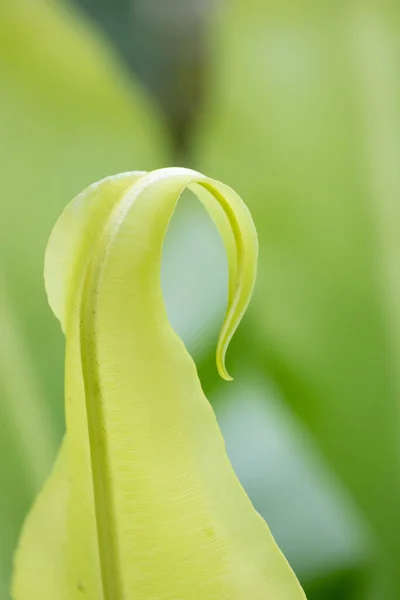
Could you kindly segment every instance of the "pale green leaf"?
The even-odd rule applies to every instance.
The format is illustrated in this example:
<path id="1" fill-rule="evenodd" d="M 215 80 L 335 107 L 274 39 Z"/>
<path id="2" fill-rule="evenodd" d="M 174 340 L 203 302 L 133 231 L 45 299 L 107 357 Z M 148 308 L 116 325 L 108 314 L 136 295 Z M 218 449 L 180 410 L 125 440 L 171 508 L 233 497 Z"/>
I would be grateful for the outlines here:
<path id="1" fill-rule="evenodd" d="M 228 380 L 224 359 L 226 348 L 250 300 L 255 279 L 257 255 L 257 238 L 251 216 L 239 196 L 225 185 L 188 169 L 170 168 L 143 174 L 132 173 L 107 179 L 89 188 L 68 206 L 54 228 L 46 255 L 45 279 L 51 305 L 66 331 L 66 400 L 67 432 L 63 448 L 51 477 L 28 518 L 17 554 L 13 590 L 14 600 L 65 599 L 81 598 L 112 600 L 148 600 L 253 599 L 299 600 L 305 596 L 264 521 L 253 507 L 232 470 L 214 414 L 202 391 L 193 361 L 168 321 L 161 290 L 160 272 L 164 236 L 179 197 L 188 185 L 204 204 L 223 237 L 227 251 L 230 277 L 229 301 L 217 348 L 217 365 L 221 376 Z"/>

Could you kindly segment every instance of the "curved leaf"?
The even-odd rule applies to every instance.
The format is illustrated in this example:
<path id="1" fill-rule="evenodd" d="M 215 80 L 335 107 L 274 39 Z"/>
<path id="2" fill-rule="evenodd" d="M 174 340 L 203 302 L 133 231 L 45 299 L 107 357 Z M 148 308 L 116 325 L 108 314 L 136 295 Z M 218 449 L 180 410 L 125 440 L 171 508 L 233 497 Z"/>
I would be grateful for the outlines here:
<path id="1" fill-rule="evenodd" d="M 305 597 L 294 575 L 274 541 L 269 530 L 248 499 L 229 462 L 215 416 L 202 391 L 193 361 L 168 321 L 161 291 L 160 274 L 163 239 L 180 194 L 189 186 L 205 205 L 225 240 L 231 277 L 229 301 L 217 348 L 217 365 L 221 376 L 228 379 L 224 361 L 227 346 L 246 309 L 252 293 L 256 273 L 257 237 L 251 216 L 239 196 L 227 186 L 189 169 L 169 168 L 142 174 L 133 173 L 109 178 L 89 188 L 67 207 L 54 229 L 47 249 L 45 276 L 50 303 L 66 331 L 66 397 L 67 435 L 53 474 L 28 518 L 17 555 L 13 592 L 15 600 L 56 598 L 65 600 L 82 597 L 109 600 L 168 600 L 198 600 L 202 598 L 299 600 Z"/>

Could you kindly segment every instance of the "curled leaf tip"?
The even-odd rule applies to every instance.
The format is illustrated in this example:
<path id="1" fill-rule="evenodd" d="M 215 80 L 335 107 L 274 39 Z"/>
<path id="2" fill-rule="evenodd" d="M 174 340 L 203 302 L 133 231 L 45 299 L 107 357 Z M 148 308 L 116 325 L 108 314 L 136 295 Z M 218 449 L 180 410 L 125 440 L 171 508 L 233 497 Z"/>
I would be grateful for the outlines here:
<path id="1" fill-rule="evenodd" d="M 233 377 L 228 373 L 226 366 L 226 360 L 225 358 L 227 347 L 223 347 L 218 344 L 216 354 L 216 360 L 217 370 L 220 377 L 226 381 L 233 381 Z"/>
<path id="2" fill-rule="evenodd" d="M 255 226 L 249 211 L 239 195 L 230 187 L 215 180 L 206 178 L 193 189 L 206 208 L 213 219 L 223 239 L 227 255 L 229 276 L 228 304 L 223 324 L 219 336 L 216 353 L 216 361 L 218 373 L 224 380 L 229 381 L 233 380 L 226 368 L 226 355 L 229 344 L 246 310 L 252 295 L 256 276 L 258 252 L 258 241 Z"/>

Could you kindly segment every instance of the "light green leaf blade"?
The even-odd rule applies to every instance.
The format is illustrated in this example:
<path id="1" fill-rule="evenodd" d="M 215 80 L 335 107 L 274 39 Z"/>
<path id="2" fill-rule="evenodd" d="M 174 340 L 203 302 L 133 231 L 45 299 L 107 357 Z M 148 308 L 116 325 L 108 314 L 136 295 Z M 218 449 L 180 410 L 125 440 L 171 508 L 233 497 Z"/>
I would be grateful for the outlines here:
<path id="1" fill-rule="evenodd" d="M 397 107 L 399 83 L 398 5 L 390 2 L 345 5 L 322 3 L 264 2 L 235 0 L 222 14 L 217 32 L 219 50 L 213 68 L 208 110 L 196 145 L 197 167 L 232 182 L 248 199 L 260 236 L 260 277 L 246 347 L 274 379 L 288 401 L 309 426 L 326 457 L 352 493 L 371 528 L 374 541 L 374 568 L 381 583 L 376 598 L 396 599 L 400 595 L 399 492 L 399 368 L 400 354 L 398 268 L 400 222 L 399 205 L 400 112 Z"/>
<path id="2" fill-rule="evenodd" d="M 134 174 L 106 180 L 88 190 L 68 206 L 55 227 L 47 252 L 45 273 L 50 302 L 58 316 L 62 315 L 67 338 L 66 381 L 67 432 L 64 449 L 54 472 L 27 521 L 16 560 L 13 597 L 18 600 L 54 597 L 70 600 L 81 597 L 82 591 L 88 599 L 123 600 L 222 598 L 238 600 L 273 597 L 277 600 L 300 600 L 305 595 L 262 519 L 255 511 L 230 466 L 215 416 L 201 389 L 193 361 L 168 322 L 161 290 L 160 275 L 163 240 L 178 199 L 186 187 L 207 189 L 208 195 L 199 194 L 226 241 L 232 281 L 230 299 L 217 350 L 217 363 L 221 376 L 228 377 L 223 363 L 226 347 L 245 310 L 253 290 L 257 253 L 257 239 L 251 216 L 239 197 L 228 187 L 191 170 L 173 168 L 156 171 L 138 177 Z M 51 506 L 57 489 L 63 485 L 66 491 L 65 516 L 58 521 L 59 546 L 46 567 L 61 575 L 53 588 L 30 562 L 41 518 Z M 67 252 L 66 241 L 73 239 L 74 252 Z M 47 548 L 37 546 L 35 551 L 45 556 Z M 64 312 L 59 300 L 64 289 Z M 92 215 L 81 219 L 85 210 Z"/>

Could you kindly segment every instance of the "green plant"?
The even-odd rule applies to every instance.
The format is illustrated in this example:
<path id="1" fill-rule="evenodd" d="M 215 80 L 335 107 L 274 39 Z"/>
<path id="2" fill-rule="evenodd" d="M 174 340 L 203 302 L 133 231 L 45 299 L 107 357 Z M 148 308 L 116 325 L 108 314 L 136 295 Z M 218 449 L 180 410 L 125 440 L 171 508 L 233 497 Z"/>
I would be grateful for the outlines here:
<path id="1" fill-rule="evenodd" d="M 49 599 L 70 600 L 84 593 L 87 599 L 124 600 L 225 598 L 241 600 L 271 597 L 277 600 L 298 600 L 305 598 L 297 579 L 276 545 L 269 530 L 251 504 L 230 466 L 215 417 L 202 391 L 193 360 L 169 324 L 162 297 L 160 275 L 163 240 L 177 201 L 188 186 L 205 206 L 223 238 L 229 260 L 229 303 L 217 346 L 217 368 L 223 379 L 230 379 L 225 367 L 225 353 L 231 338 L 249 303 L 255 281 L 258 244 L 252 217 L 238 195 L 227 186 L 191 170 L 172 168 L 143 173 L 132 172 L 111 177 L 91 186 L 67 206 L 53 230 L 46 254 L 45 279 L 49 302 L 66 335 L 66 406 L 67 432 L 53 472 L 27 520 L 16 559 L 13 593 L 15 600 Z"/>

